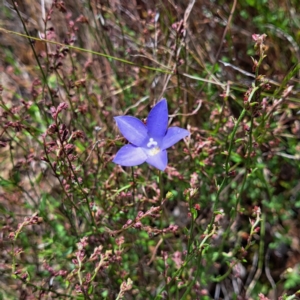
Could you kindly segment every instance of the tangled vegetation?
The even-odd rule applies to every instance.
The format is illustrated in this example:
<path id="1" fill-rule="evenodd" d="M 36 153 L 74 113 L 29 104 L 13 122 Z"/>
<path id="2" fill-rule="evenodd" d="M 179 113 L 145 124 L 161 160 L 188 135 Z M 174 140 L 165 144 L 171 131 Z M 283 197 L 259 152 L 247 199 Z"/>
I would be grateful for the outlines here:
<path id="1" fill-rule="evenodd" d="M 244 1 L 182 0 L 129 1 L 75 0 L 6 0 L 0 13 L 0 225 L 1 232 L 0 275 L 0 299 L 234 299 L 296 299 L 300 294 L 300 163 L 300 17 L 297 0 Z M 128 143 L 116 126 L 115 116 L 133 115 L 147 125 L 147 114 L 163 98 L 167 99 L 169 126 L 183 129 L 180 143 L 168 143 L 168 164 L 163 172 L 146 163 L 127 167 L 113 163 L 117 153 Z"/>

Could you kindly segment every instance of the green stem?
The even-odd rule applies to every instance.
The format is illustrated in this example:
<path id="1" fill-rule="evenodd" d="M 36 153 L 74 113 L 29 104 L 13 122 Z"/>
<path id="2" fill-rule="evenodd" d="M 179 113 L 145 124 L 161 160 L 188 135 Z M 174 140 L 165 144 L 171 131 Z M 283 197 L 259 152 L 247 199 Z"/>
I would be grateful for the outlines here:
<path id="1" fill-rule="evenodd" d="M 201 271 L 200 265 L 201 267 L 202 252 L 205 248 L 205 244 L 208 239 L 213 235 L 215 234 L 216 228 L 215 226 L 214 226 L 212 231 L 204 237 L 201 243 L 198 248 L 199 251 L 196 263 L 197 267 L 197 271 L 196 274 L 193 279 L 188 286 L 185 292 L 181 298 L 182 299 L 186 299 L 187 296 L 190 295 L 190 291 L 191 289 L 194 285 L 198 277 L 199 279 L 200 275 L 200 269 Z"/>
<path id="2" fill-rule="evenodd" d="M 132 200 L 134 204 L 135 201 L 135 190 L 136 184 L 134 174 L 134 167 L 131 167 L 132 181 L 133 182 L 132 189 Z"/>
<path id="3" fill-rule="evenodd" d="M 194 253 L 187 257 L 187 258 L 180 268 L 176 271 L 174 275 L 169 282 L 165 284 L 157 294 L 155 298 L 153 299 L 156 300 L 161 299 L 161 298 L 160 294 L 168 287 L 166 286 L 170 286 L 170 285 L 176 278 L 180 277 L 180 276 L 184 269 L 187 265 L 196 255 L 195 253 Z"/>
<path id="4" fill-rule="evenodd" d="M 192 201 L 190 196 L 188 196 L 188 200 L 187 198 L 189 205 L 189 207 L 191 215 L 191 223 L 189 235 L 188 246 L 188 253 L 191 253 L 191 248 L 193 240 L 194 223 L 194 216 L 192 212 L 193 207 L 192 206 Z"/>
<path id="5" fill-rule="evenodd" d="M 162 201 L 164 197 L 164 189 L 162 177 L 162 173 L 163 172 L 159 171 L 159 184 L 160 192 L 159 201 L 159 205 L 163 204 L 162 203 Z"/>
<path id="6" fill-rule="evenodd" d="M 164 197 L 164 190 L 162 174 L 163 174 L 162 171 L 159 171 L 159 185 L 160 191 L 159 200 L 159 204 L 161 211 L 160 216 L 161 214 L 160 221 L 160 228 L 162 228 L 163 224 L 163 216 L 164 210 L 162 206 L 162 204 Z"/>

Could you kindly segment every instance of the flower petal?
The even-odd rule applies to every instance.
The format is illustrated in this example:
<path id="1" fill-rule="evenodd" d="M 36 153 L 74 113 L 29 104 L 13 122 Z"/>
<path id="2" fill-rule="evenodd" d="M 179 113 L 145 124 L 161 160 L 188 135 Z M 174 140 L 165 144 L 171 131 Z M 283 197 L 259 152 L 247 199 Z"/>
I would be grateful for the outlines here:
<path id="1" fill-rule="evenodd" d="M 172 146 L 179 141 L 190 134 L 190 132 L 189 131 L 182 128 L 176 127 L 170 127 L 167 132 L 167 133 L 163 139 L 161 149 L 164 150 Z"/>
<path id="2" fill-rule="evenodd" d="M 124 166 L 134 166 L 139 165 L 145 162 L 147 158 L 147 156 L 143 150 L 140 148 L 129 144 L 124 146 L 117 152 L 117 153 L 114 159 L 113 160 L 114 163 Z"/>
<path id="3" fill-rule="evenodd" d="M 119 129 L 125 138 L 131 143 L 136 146 L 141 146 L 146 138 L 148 139 L 147 133 L 147 129 L 143 122 L 136 118 L 131 116 L 120 116 L 118 117 L 114 117 L 115 120 Z"/>
<path id="4" fill-rule="evenodd" d="M 166 133 L 168 125 L 168 110 L 167 103 L 166 99 L 163 99 L 155 105 L 150 112 L 148 116 L 146 125 L 148 130 L 148 135 L 151 137 L 156 138 L 163 137 Z"/>
<path id="5" fill-rule="evenodd" d="M 168 162 L 167 152 L 168 151 L 164 150 L 162 151 L 161 151 L 157 154 L 153 156 L 149 156 L 146 162 L 151 165 L 162 171 L 164 171 L 166 167 Z"/>

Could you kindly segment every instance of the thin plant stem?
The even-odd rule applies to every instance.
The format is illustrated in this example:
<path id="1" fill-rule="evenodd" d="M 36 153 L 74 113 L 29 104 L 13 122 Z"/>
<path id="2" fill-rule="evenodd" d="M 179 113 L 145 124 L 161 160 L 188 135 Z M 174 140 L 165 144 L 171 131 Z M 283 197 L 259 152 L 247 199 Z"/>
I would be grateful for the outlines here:
<path id="1" fill-rule="evenodd" d="M 133 181 L 132 190 L 132 200 L 134 204 L 135 201 L 135 191 L 136 183 L 134 173 L 134 167 L 131 167 L 132 183 Z"/>
<path id="2" fill-rule="evenodd" d="M 159 205 L 163 204 L 162 203 L 162 199 L 164 198 L 164 189 L 162 176 L 162 172 L 160 170 L 159 173 L 159 184 L 160 192 L 159 201 Z"/>
<path id="3" fill-rule="evenodd" d="M 155 71 L 162 73 L 169 74 L 174 74 L 171 70 L 152 67 L 143 65 L 139 65 L 133 62 L 120 58 L 109 55 L 95 51 L 74 46 L 70 45 L 68 45 L 58 42 L 39 38 L 31 36 L 27 33 L 26 34 L 22 34 L 17 32 L 5 29 L 0 27 L 0 31 L 1 31 L 5 33 L 14 34 L 23 37 L 25 37 L 32 40 L 39 41 L 56 45 L 63 47 L 66 47 L 72 49 L 76 51 L 84 52 L 111 59 L 121 62 L 125 64 L 131 65 L 144 69 Z"/>
<path id="4" fill-rule="evenodd" d="M 220 186 L 219 186 L 213 206 L 213 215 L 207 231 L 211 231 L 215 218 L 215 213 L 214 213 L 218 206 L 219 202 L 220 195 L 222 191 L 226 185 L 228 179 L 228 175 L 230 170 L 230 163 L 229 165 L 231 155 L 233 148 L 236 133 L 241 122 L 246 114 L 247 110 L 248 109 L 244 108 L 235 124 L 232 132 L 230 136 L 228 151 L 225 163 L 225 175 Z M 250 103 L 255 93 L 259 88 L 259 86 L 253 88 L 249 97 L 249 103 Z"/>
<path id="5" fill-rule="evenodd" d="M 162 228 L 163 220 L 163 211 L 164 211 L 162 206 L 162 202 L 164 198 L 164 190 L 162 174 L 163 174 L 162 171 L 159 171 L 159 186 L 160 190 L 159 201 L 159 205 L 161 208 L 160 226 L 160 228 Z"/>

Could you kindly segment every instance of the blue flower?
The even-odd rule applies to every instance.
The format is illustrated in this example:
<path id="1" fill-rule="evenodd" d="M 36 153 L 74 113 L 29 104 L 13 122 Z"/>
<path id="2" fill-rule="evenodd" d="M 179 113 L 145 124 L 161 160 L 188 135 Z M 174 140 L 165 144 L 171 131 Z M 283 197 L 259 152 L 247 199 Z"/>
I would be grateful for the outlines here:
<path id="1" fill-rule="evenodd" d="M 153 166 L 162 171 L 164 171 L 167 165 L 168 161 L 167 153 L 166 149 L 172 146 L 180 140 L 189 135 L 189 131 L 178 127 L 172 127 L 168 128 L 168 111 L 166 99 L 163 99 L 153 107 L 148 116 L 146 124 L 134 117 L 130 116 L 119 116 L 114 118 L 120 131 L 123 135 L 130 143 L 122 147 L 117 153 L 113 161 L 115 163 L 124 166 L 134 166 L 139 165 L 145 162 Z"/>

